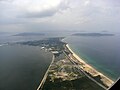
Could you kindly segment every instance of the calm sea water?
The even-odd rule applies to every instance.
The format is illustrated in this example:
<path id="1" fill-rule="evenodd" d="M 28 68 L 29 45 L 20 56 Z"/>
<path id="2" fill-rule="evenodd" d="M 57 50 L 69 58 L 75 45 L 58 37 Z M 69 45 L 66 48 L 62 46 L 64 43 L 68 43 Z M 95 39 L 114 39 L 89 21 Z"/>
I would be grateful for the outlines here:
<path id="1" fill-rule="evenodd" d="M 73 51 L 85 61 L 89 64 L 91 65 L 99 71 L 106 75 L 110 78 L 114 80 L 116 80 L 120 75 L 120 43 L 119 45 L 120 39 L 120 34 L 116 34 L 115 36 L 108 36 L 94 37 L 90 37 L 74 36 L 70 36 L 66 38 L 65 37 L 65 41 L 69 44 Z"/>
<path id="2" fill-rule="evenodd" d="M 25 41 L 36 40 L 40 40 L 44 38 L 55 37 L 63 35 L 58 33 L 45 32 L 45 36 L 12 36 L 16 34 L 17 33 L 8 33 L 0 34 L 0 90 L 36 90 L 36 89 L 41 81 L 48 67 L 51 62 L 52 58 L 52 54 L 50 52 L 46 52 L 40 49 L 40 47 L 29 46 L 19 45 L 8 45 L 5 43 L 11 43 Z"/>
<path id="3" fill-rule="evenodd" d="M 55 33 L 50 33 L 45 36 L 38 36 L 40 37 L 32 36 L 25 37 L 19 36 L 11 36 L 14 34 L 1 34 L 0 37 L 0 90 L 36 90 L 48 67 L 50 63 L 52 58 L 52 54 L 44 51 L 40 50 L 40 47 L 27 46 L 19 45 L 3 45 L 7 42 L 17 42 L 21 41 L 38 40 L 48 37 L 64 36 L 66 37 L 65 40 L 70 46 L 75 53 L 81 57 L 88 63 L 98 70 L 114 80 L 116 80 L 120 75 L 120 43 L 119 45 L 120 39 L 120 34 L 114 35 L 116 36 L 104 37 L 89 37 L 71 36 L 69 35 L 75 32 L 66 32 L 68 33 L 62 32 L 64 33 L 59 32 Z"/>
<path id="4" fill-rule="evenodd" d="M 52 59 L 52 54 L 48 52 L 46 52 L 40 49 L 40 47 L 29 46 L 17 45 L 2 45 L 4 46 L 0 46 L 0 90 L 36 90 L 47 69 Z"/>

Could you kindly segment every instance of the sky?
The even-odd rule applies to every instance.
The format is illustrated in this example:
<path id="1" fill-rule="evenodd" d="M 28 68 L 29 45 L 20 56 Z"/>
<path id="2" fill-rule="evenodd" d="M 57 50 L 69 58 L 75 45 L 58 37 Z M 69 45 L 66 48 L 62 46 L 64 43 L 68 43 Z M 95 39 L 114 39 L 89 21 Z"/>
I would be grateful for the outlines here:
<path id="1" fill-rule="evenodd" d="M 51 31 L 120 31 L 120 0 L 0 0 L 0 32 L 32 32 Z"/>

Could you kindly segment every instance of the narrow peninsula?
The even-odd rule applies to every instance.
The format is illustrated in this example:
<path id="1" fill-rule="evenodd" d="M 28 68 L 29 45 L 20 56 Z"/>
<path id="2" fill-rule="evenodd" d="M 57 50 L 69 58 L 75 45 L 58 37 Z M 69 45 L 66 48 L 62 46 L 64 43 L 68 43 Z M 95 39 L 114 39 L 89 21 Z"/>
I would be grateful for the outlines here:
<path id="1" fill-rule="evenodd" d="M 24 42 L 18 42 L 17 44 L 27 45 L 36 46 L 40 46 L 41 48 L 42 49 L 48 52 L 54 53 L 53 54 L 53 58 L 51 63 L 43 78 L 43 79 L 38 86 L 38 89 L 36 90 L 104 90 L 110 87 L 114 82 L 106 76 L 95 69 L 90 65 L 83 60 L 74 53 L 67 43 L 62 41 L 63 38 L 64 40 L 64 37 L 56 37 L 54 38 L 49 38 L 41 40 L 37 40 Z"/>

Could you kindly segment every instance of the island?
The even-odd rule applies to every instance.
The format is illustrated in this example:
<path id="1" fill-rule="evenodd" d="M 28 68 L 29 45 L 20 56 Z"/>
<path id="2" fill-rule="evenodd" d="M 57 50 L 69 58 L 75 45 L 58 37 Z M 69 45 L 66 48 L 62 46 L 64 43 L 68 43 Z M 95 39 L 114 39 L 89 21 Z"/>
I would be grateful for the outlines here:
<path id="1" fill-rule="evenodd" d="M 46 34 L 42 33 L 20 33 L 13 35 L 14 36 L 44 36 Z"/>
<path id="2" fill-rule="evenodd" d="M 53 38 L 48 38 L 41 40 L 37 40 L 21 42 L 17 42 L 16 44 L 28 45 L 33 46 L 38 46 L 43 50 L 53 53 L 53 56 L 52 61 L 48 68 L 48 69 L 45 74 L 42 80 L 39 85 L 37 90 L 105 90 L 111 86 L 114 82 L 106 76 L 95 69 L 79 57 L 74 53 L 67 43 L 62 41 L 63 38 L 64 40 L 64 37 L 57 37 Z"/>
<path id="3" fill-rule="evenodd" d="M 114 36 L 114 34 L 106 33 L 76 33 L 71 35 L 76 36 L 92 36 L 96 37 L 105 36 Z"/>

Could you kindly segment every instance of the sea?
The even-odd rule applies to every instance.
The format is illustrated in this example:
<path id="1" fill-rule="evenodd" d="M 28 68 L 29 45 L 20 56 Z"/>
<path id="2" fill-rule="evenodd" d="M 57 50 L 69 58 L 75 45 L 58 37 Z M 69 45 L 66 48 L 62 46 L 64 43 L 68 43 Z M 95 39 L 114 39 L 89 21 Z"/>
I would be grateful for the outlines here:
<path id="1" fill-rule="evenodd" d="M 21 37 L 13 36 L 10 34 L 0 35 L 0 90 L 37 90 L 38 87 L 44 75 L 50 64 L 52 60 L 52 53 L 48 52 L 46 52 L 43 50 L 41 50 L 41 47 L 36 46 L 32 46 L 22 45 L 12 44 L 12 43 L 24 41 L 35 40 L 42 39 L 44 37 Z M 11 44 L 6 44 L 9 43 Z"/>
<path id="2" fill-rule="evenodd" d="M 120 43 L 119 45 L 120 39 L 120 33 L 115 33 L 115 35 L 113 36 L 107 36 L 93 37 L 73 36 L 72 34 L 76 33 L 72 31 L 73 32 L 45 32 L 46 35 L 44 36 L 14 36 L 14 33 L 4 33 L 0 34 L 0 90 L 36 90 L 42 79 L 51 62 L 52 58 L 52 54 L 50 52 L 46 52 L 43 50 L 38 46 L 30 46 L 24 45 L 10 44 L 12 43 L 25 41 L 38 40 L 51 37 L 65 37 L 64 40 L 64 41 L 68 43 L 71 49 L 80 57 L 86 62 L 92 66 L 96 69 L 110 78 L 115 81 L 120 75 Z"/>
<path id="3" fill-rule="evenodd" d="M 114 81 L 116 81 L 120 76 L 120 42 L 119 44 L 120 40 L 120 33 L 114 33 L 113 32 L 114 36 L 97 36 L 99 37 L 91 36 L 75 36 L 71 35 L 65 38 L 64 41 L 67 42 L 71 49 L 81 58 L 87 63 L 89 64 L 97 70 L 105 75 Z"/>

